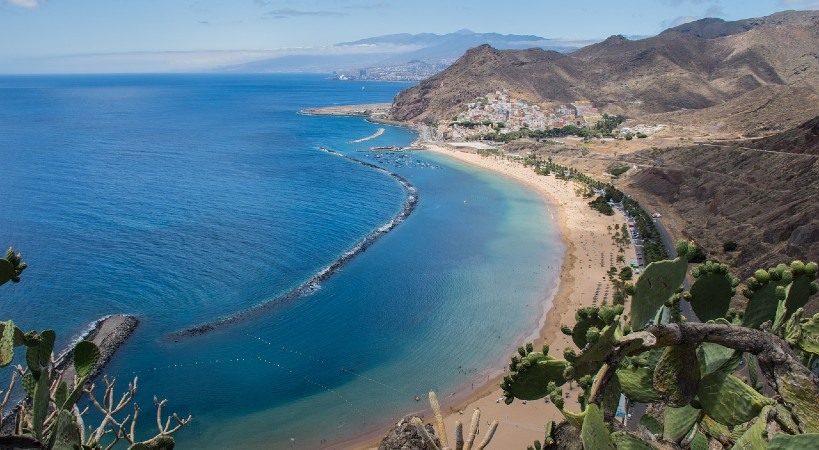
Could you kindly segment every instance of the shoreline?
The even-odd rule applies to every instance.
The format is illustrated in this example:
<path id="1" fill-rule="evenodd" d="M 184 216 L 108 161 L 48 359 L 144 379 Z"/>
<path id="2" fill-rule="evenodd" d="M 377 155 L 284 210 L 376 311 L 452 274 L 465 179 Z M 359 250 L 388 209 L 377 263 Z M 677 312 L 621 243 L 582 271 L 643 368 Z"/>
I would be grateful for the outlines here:
<path id="1" fill-rule="evenodd" d="M 612 241 L 607 226 L 625 223 L 625 218 L 620 214 L 605 216 L 591 209 L 584 198 L 575 193 L 573 183 L 556 179 L 552 176 L 539 176 L 530 168 L 496 157 L 485 157 L 477 154 L 445 147 L 447 143 L 428 141 L 420 125 L 389 120 L 382 114 L 350 114 L 370 105 L 353 105 L 345 107 L 322 108 L 321 115 L 359 116 L 374 124 L 384 124 L 413 129 L 420 137 L 411 145 L 505 177 L 534 191 L 544 203 L 558 228 L 563 254 L 559 276 L 541 301 L 542 309 L 535 329 L 523 330 L 520 342 L 510 343 L 510 351 L 506 358 L 513 356 L 516 346 L 533 341 L 536 350 L 548 342 L 551 356 L 562 358 L 564 348 L 574 346 L 570 338 L 560 331 L 561 324 L 575 323 L 574 313 L 579 307 L 596 305 L 601 289 L 606 289 L 602 301 L 608 301 L 609 285 L 606 272 L 614 263 L 617 247 Z M 497 366 L 498 361 L 493 362 L 470 382 L 448 393 L 437 392 L 447 429 L 452 434 L 456 421 L 467 422 L 475 407 L 482 410 L 481 420 L 498 420 L 500 424 L 492 442 L 497 448 L 525 448 L 537 440 L 542 440 L 546 421 L 553 420 L 559 422 L 564 419 L 562 413 L 548 402 L 528 402 L 516 401 L 509 405 L 503 403 L 500 385 L 506 369 L 504 357 L 502 369 Z M 381 440 L 400 418 L 395 418 L 382 427 L 363 430 L 359 435 L 330 443 L 326 448 L 363 449 L 372 450 L 377 448 Z M 579 411 L 579 405 L 575 406 L 578 389 L 565 389 L 567 409 Z M 431 410 L 424 401 L 423 407 L 404 415 L 421 415 L 426 423 L 430 422 Z M 625 256 L 627 260 L 635 257 L 634 248 L 628 247 Z M 575 277 L 576 270 L 583 270 L 584 277 Z M 304 114 L 313 113 L 312 110 L 299 112 Z"/>
<path id="2" fill-rule="evenodd" d="M 547 206 L 558 228 L 563 250 L 563 258 L 556 286 L 551 288 L 542 300 L 543 310 L 536 329 L 524 331 L 525 338 L 513 346 L 508 356 L 512 356 L 515 346 L 534 341 L 535 350 L 548 342 L 551 355 L 562 359 L 563 349 L 573 345 L 570 338 L 561 333 L 560 325 L 574 323 L 574 311 L 579 307 L 596 305 L 595 282 L 598 293 L 602 286 L 608 295 L 608 283 L 604 272 L 614 263 L 605 257 L 606 251 L 612 259 L 617 249 L 611 241 L 606 225 L 622 224 L 625 220 L 620 214 L 604 216 L 588 207 L 586 200 L 573 193 L 574 183 L 556 180 L 553 176 L 538 176 L 530 168 L 504 160 L 446 148 L 438 143 L 420 141 L 413 144 L 432 152 L 508 178 L 535 191 Z M 544 426 L 548 420 L 563 421 L 563 415 L 550 403 L 516 401 L 508 406 L 500 399 L 503 390 L 499 387 L 505 372 L 493 365 L 478 376 L 473 385 L 465 385 L 450 393 L 438 393 L 447 429 L 451 433 L 454 429 L 456 420 L 467 422 L 474 408 L 481 408 L 483 420 L 498 420 L 501 424 L 492 443 L 500 448 L 525 448 L 535 440 L 542 439 Z M 354 438 L 335 443 L 331 448 L 374 449 L 389 429 L 383 429 L 378 432 L 367 432 Z M 567 407 L 573 410 L 577 391 L 568 391 Z M 427 407 L 415 413 L 424 414 L 428 423 L 432 411 Z M 586 276 L 577 279 L 574 272 L 583 268 Z M 634 248 L 629 247 L 625 259 L 633 258 Z M 589 252 L 602 250 L 598 258 Z M 588 268 L 580 266 L 586 261 Z"/>

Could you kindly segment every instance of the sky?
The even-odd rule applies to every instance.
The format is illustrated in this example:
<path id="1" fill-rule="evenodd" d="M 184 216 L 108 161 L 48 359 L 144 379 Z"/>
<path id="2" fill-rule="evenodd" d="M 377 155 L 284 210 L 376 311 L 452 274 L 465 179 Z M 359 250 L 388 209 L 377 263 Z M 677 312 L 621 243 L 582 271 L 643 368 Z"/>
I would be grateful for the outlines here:
<path id="1" fill-rule="evenodd" d="M 654 35 L 669 27 L 704 17 L 715 17 L 732 20 L 763 16 L 787 9 L 819 9 L 819 0 L 589 0 L 573 2 L 551 0 L 471 1 L 434 0 L 0 0 L 0 73 L 100 71 L 105 72 L 197 70 L 284 54 L 328 54 L 375 51 L 364 47 L 344 48 L 332 44 L 388 34 L 428 32 L 442 34 L 466 28 L 478 32 L 496 32 L 506 34 L 528 34 L 571 41 L 582 40 L 600 40 L 615 34 L 642 36 Z"/>

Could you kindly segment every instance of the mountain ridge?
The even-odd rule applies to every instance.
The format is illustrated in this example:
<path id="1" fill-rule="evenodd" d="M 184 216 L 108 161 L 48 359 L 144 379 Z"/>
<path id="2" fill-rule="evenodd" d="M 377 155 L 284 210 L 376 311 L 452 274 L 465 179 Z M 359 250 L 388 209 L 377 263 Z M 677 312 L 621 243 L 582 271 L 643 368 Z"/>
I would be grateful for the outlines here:
<path id="1" fill-rule="evenodd" d="M 819 96 L 819 52 L 816 47 L 819 37 L 819 11 L 787 11 L 766 17 L 733 22 L 706 19 L 667 30 L 654 37 L 636 40 L 615 36 L 566 54 L 541 50 L 499 50 L 485 45 L 472 48 L 446 70 L 398 94 L 393 102 L 392 117 L 398 120 L 433 123 L 446 118 L 457 110 L 458 105 L 499 89 L 507 89 L 511 95 L 532 102 L 569 102 L 582 99 L 591 100 L 606 112 L 634 116 L 669 113 L 682 110 L 703 110 L 720 105 L 764 87 L 775 86 L 806 90 Z M 784 130 L 814 116 L 815 106 L 806 105 L 806 114 L 781 127 L 773 127 L 771 131 Z M 699 30 L 706 28 L 709 38 L 698 37 Z"/>

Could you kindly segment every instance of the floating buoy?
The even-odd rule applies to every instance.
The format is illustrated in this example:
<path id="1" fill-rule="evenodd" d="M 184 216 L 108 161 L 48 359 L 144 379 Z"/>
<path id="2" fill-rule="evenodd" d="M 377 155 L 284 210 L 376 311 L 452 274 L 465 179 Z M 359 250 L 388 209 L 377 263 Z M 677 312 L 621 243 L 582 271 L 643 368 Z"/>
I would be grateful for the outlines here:
<path id="1" fill-rule="evenodd" d="M 414 397 L 415 401 L 420 401 L 420 397 L 417 395 Z"/>

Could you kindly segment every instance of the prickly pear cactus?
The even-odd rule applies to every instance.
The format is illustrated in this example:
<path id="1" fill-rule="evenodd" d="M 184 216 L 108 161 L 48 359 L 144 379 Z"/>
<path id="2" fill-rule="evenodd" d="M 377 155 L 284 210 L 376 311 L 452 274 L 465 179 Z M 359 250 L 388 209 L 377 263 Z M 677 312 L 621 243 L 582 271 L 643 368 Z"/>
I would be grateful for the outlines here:
<path id="1" fill-rule="evenodd" d="M 766 405 L 772 405 L 774 401 L 762 395 L 733 375 L 727 375 L 717 372 L 706 376 L 700 380 L 698 392 L 699 403 L 706 414 L 715 420 L 725 425 L 730 426 L 738 425 L 749 421 L 758 415 Z"/>
<path id="2" fill-rule="evenodd" d="M 614 445 L 611 439 L 610 432 L 604 420 L 602 413 L 596 404 L 589 404 L 587 408 L 581 431 L 581 440 L 584 449 L 593 449 L 597 450 L 614 449 Z"/>
<path id="3" fill-rule="evenodd" d="M 620 368 L 615 372 L 623 392 L 629 399 L 643 403 L 651 403 L 661 399 L 661 393 L 654 388 L 653 379 L 653 371 L 647 367 L 638 367 L 634 365 L 630 365 L 624 368 Z"/>
<path id="4" fill-rule="evenodd" d="M 49 364 L 57 334 L 52 330 L 45 330 L 39 334 L 38 343 L 39 344 L 28 346 L 26 350 L 26 361 L 30 370 L 36 373 Z"/>
<path id="5" fill-rule="evenodd" d="M 713 343 L 703 343 L 696 349 L 702 376 L 708 375 L 718 371 L 725 373 L 732 373 L 738 365 L 740 361 L 740 354 L 732 349 Z"/>
<path id="6" fill-rule="evenodd" d="M 815 448 L 816 443 L 819 442 L 819 434 L 815 433 L 810 433 L 798 435 L 790 435 L 783 433 L 778 433 L 772 438 L 767 447 L 768 450 L 805 450 L 811 448 Z"/>
<path id="7" fill-rule="evenodd" d="M 791 284 L 787 289 L 785 305 L 786 306 L 785 321 L 798 309 L 804 307 L 807 302 L 809 297 L 819 291 L 819 287 L 815 281 L 817 276 L 817 263 L 811 262 L 804 264 L 800 261 L 793 261 L 790 267 L 793 277 Z"/>
<path id="8" fill-rule="evenodd" d="M 81 431 L 74 415 L 65 409 L 59 411 L 56 419 L 54 431 L 52 432 L 51 439 L 53 442 L 53 450 L 72 450 L 81 446 Z"/>
<path id="9" fill-rule="evenodd" d="M 666 408 L 664 413 L 663 436 L 665 440 L 671 441 L 678 443 L 689 434 L 692 428 L 699 418 L 701 414 L 701 410 L 695 408 L 689 405 L 677 408 Z"/>
<path id="10" fill-rule="evenodd" d="M 690 450 L 709 450 L 709 444 L 708 439 L 701 431 L 697 431 L 693 437 L 689 445 Z"/>
<path id="11" fill-rule="evenodd" d="M 716 421 L 709 416 L 703 415 L 699 423 L 700 427 L 708 434 L 724 444 L 730 442 L 731 438 L 731 430 L 725 425 Z"/>
<path id="12" fill-rule="evenodd" d="M 19 276 L 26 269 L 27 264 L 21 261 L 21 255 L 14 252 L 13 248 L 9 247 L 7 251 L 4 259 L 0 259 L 0 285 L 4 284 L 9 281 L 11 281 L 16 283 L 20 281 Z"/>
<path id="13" fill-rule="evenodd" d="M 572 333 L 571 334 L 573 343 L 580 349 L 584 348 L 588 342 L 587 335 L 590 329 L 600 330 L 606 325 L 598 316 L 599 309 L 596 307 L 587 307 L 576 310 L 575 317 L 576 323 L 572 329 Z"/>
<path id="14" fill-rule="evenodd" d="M 643 427 L 651 434 L 655 436 L 662 435 L 663 431 L 663 427 L 656 418 L 648 414 L 644 414 L 639 421 L 639 426 Z"/>
<path id="15" fill-rule="evenodd" d="M 743 294 L 748 300 L 743 319 L 742 325 L 747 327 L 756 329 L 763 323 L 769 320 L 774 322 L 780 301 L 784 301 L 786 296 L 785 289 L 779 284 L 789 284 L 793 276 L 784 264 L 780 265 L 767 271 L 761 269 L 756 271 L 753 276 L 746 280 L 746 288 Z"/>
<path id="16" fill-rule="evenodd" d="M 568 364 L 565 360 L 559 360 L 540 352 L 532 352 L 527 348 L 523 357 L 513 356 L 509 368 L 511 373 L 506 376 L 501 384 L 507 403 L 511 403 L 514 398 L 525 400 L 534 400 L 542 398 L 549 394 L 548 384 L 553 381 L 557 386 L 564 384 L 566 380 L 564 373 Z"/>
<path id="17" fill-rule="evenodd" d="M 573 371 L 575 377 L 596 374 L 605 361 L 605 358 L 616 343 L 619 337 L 622 336 L 619 320 L 614 320 L 612 324 L 604 327 L 600 332 L 598 337 L 592 342 L 590 341 L 572 363 Z"/>
<path id="18" fill-rule="evenodd" d="M 790 345 L 804 351 L 815 355 L 819 355 L 819 313 L 808 319 L 802 319 L 803 309 L 799 307 L 790 318 L 787 323 L 784 330 L 784 338 Z"/>
<path id="19" fill-rule="evenodd" d="M 639 437 L 627 432 L 619 431 L 611 434 L 612 441 L 618 450 L 654 450 L 655 448 L 650 444 Z"/>
<path id="20" fill-rule="evenodd" d="M 696 280 L 691 287 L 690 294 L 686 297 L 698 319 L 703 322 L 724 317 L 728 310 L 732 298 L 735 294 L 739 280 L 731 276 L 727 265 L 706 261 L 707 262 L 692 270 L 692 274 Z"/>
<path id="21" fill-rule="evenodd" d="M 679 256 L 672 261 L 659 261 L 653 262 L 646 267 L 634 287 L 635 291 L 631 305 L 631 319 L 630 323 L 633 330 L 642 330 L 650 320 L 653 320 L 658 310 L 677 290 L 682 284 L 687 270 L 688 262 L 687 256 L 688 244 L 682 243 L 678 245 Z"/>
<path id="22" fill-rule="evenodd" d="M 813 380 L 809 378 L 777 366 L 774 370 L 774 375 L 778 389 L 778 393 L 781 397 L 783 402 L 789 407 L 798 424 L 799 428 L 802 433 L 819 433 L 819 393 Z"/>
<path id="23" fill-rule="evenodd" d="M 656 367 L 653 376 L 653 383 L 656 390 L 660 392 L 664 400 L 670 405 L 676 407 L 682 407 L 690 403 L 696 394 L 700 376 L 700 366 L 696 354 L 696 344 L 687 344 L 667 347 Z"/>
<path id="24" fill-rule="evenodd" d="M 14 337 L 15 327 L 14 322 L 10 320 L 0 324 L 3 328 L 0 334 L 0 367 L 4 367 L 8 365 L 12 362 L 14 355 Z"/>
<path id="25" fill-rule="evenodd" d="M 735 443 L 734 448 L 741 449 L 765 449 L 767 446 L 767 441 L 766 437 L 767 433 L 767 427 L 768 419 L 771 414 L 772 408 L 771 406 L 766 406 L 761 412 L 759 416 L 755 421 Z"/>
<path id="26" fill-rule="evenodd" d="M 100 350 L 96 345 L 89 341 L 81 341 L 73 348 L 73 357 L 75 370 L 78 376 L 83 377 L 88 376 L 90 372 L 96 364 L 100 356 Z"/>

